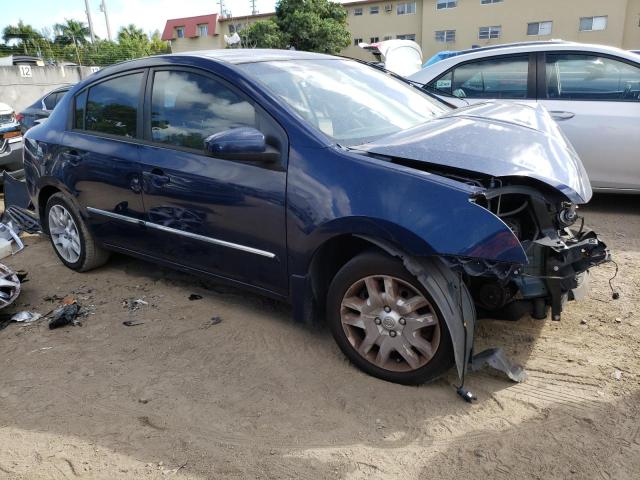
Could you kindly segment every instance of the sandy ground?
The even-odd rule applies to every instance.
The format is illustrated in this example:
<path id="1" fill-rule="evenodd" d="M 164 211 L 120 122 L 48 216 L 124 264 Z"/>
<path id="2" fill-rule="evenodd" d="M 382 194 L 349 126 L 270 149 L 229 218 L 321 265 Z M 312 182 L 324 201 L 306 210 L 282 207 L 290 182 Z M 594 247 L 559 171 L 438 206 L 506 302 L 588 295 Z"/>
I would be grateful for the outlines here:
<path id="1" fill-rule="evenodd" d="M 81 326 L 49 331 L 45 321 L 26 326 L 12 324 L 0 332 L 0 478 L 16 479 L 85 478 L 114 479 L 339 478 L 352 479 L 399 478 L 640 479 L 640 201 L 631 197 L 598 197 L 586 211 L 589 225 L 601 233 L 613 249 L 621 269 L 615 283 L 622 297 L 613 302 L 607 281 L 614 271 L 611 265 L 594 270 L 590 298 L 567 307 L 561 322 L 523 320 L 514 323 L 482 321 L 476 347 L 502 346 L 529 371 L 529 381 L 517 385 L 487 371 L 469 375 L 468 386 L 480 399 L 471 406 L 454 395 L 455 372 L 435 383 L 415 388 L 385 383 L 360 373 L 345 360 L 325 329 L 301 326 L 290 321 L 288 307 L 230 288 L 204 284 L 199 279 L 118 255 L 105 267 L 86 274 L 72 273 L 59 263 L 46 239 L 29 237 L 25 251 L 3 261 L 12 267 L 28 270 L 30 278 L 15 308 L 47 313 L 60 302 L 50 297 L 73 295 L 88 313 Z M 142 298 L 150 304 L 130 312 L 122 300 Z M 122 325 L 127 319 L 143 324 L 130 327 Z M 205 297 L 189 302 L 192 292 Z"/>

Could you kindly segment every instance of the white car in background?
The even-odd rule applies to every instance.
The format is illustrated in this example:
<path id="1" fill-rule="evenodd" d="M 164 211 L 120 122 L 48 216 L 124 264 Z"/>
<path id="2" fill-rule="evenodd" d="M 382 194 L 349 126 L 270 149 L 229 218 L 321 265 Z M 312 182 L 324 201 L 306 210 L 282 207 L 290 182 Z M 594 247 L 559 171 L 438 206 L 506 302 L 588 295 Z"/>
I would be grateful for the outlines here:
<path id="1" fill-rule="evenodd" d="M 640 193 L 640 59 L 637 54 L 612 47 L 557 41 L 503 45 L 469 50 L 426 67 L 408 78 L 451 103 L 460 106 L 493 100 L 518 102 L 532 105 L 539 104 L 546 108 L 576 149 L 587 171 L 594 190 L 622 193 Z"/>
<path id="2" fill-rule="evenodd" d="M 20 129 L 20 124 L 16 117 L 15 111 L 7 104 L 0 102 L 0 172 L 3 170 L 13 171 L 22 168 L 22 157 L 23 141 Z"/>

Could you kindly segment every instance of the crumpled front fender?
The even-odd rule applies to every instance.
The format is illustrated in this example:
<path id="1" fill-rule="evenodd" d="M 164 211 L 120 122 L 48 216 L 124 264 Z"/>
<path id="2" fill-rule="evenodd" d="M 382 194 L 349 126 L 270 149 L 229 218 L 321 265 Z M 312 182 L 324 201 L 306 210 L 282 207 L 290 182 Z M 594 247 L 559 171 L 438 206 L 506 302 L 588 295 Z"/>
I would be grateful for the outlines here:
<path id="1" fill-rule="evenodd" d="M 444 320 L 449 331 L 453 347 L 455 361 L 459 378 L 462 379 L 468 365 L 472 351 L 476 318 L 475 306 L 470 293 L 460 277 L 453 272 L 440 257 L 417 257 L 408 255 L 386 242 L 366 237 L 361 237 L 376 245 L 391 255 L 400 258 L 409 272 L 414 275 L 432 296 L 440 308 Z"/>

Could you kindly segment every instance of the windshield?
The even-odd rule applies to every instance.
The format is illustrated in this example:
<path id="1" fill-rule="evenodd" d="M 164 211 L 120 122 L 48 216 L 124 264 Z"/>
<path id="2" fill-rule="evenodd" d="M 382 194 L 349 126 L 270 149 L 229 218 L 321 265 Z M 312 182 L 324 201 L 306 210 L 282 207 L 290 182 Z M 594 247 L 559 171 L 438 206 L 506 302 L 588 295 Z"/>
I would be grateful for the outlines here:
<path id="1" fill-rule="evenodd" d="M 371 67 L 349 60 L 327 60 L 273 61 L 237 65 L 271 90 L 297 112 L 303 119 L 338 143 L 345 146 L 367 143 L 387 135 L 425 123 L 447 111 L 447 107 L 401 81 Z"/>

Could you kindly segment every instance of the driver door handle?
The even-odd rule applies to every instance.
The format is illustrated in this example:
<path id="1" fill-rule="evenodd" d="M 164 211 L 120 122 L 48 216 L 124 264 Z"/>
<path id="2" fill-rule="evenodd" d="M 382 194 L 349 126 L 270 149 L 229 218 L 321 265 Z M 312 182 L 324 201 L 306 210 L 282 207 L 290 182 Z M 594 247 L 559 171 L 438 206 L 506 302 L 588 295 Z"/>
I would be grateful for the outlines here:
<path id="1" fill-rule="evenodd" d="M 553 119 L 559 121 L 572 119 L 575 115 L 576 114 L 572 112 L 562 111 L 551 111 L 549 112 Z"/>

